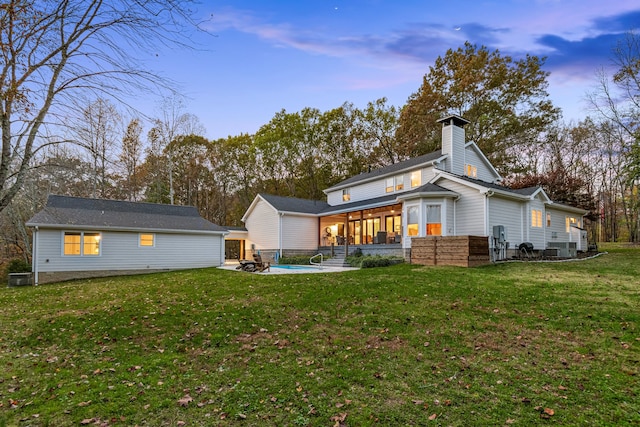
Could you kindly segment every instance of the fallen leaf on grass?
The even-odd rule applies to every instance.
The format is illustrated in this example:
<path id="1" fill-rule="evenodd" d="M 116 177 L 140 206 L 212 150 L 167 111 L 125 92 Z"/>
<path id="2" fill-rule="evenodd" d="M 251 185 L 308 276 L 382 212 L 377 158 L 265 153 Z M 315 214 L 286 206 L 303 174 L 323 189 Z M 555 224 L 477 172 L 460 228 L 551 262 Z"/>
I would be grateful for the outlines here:
<path id="1" fill-rule="evenodd" d="M 540 417 L 544 419 L 548 419 L 555 415 L 555 411 L 553 409 L 549 408 L 544 408 L 540 406 L 536 406 L 534 409 L 540 412 Z"/>
<path id="2" fill-rule="evenodd" d="M 84 419 L 79 423 L 82 425 L 87 425 L 91 424 L 96 421 L 95 420 L 94 418 L 90 419 Z"/>
<path id="3" fill-rule="evenodd" d="M 182 397 L 183 398 L 178 399 L 178 405 L 183 407 L 187 407 L 189 403 L 193 401 L 193 398 L 189 395 L 188 394 Z"/>
<path id="4" fill-rule="evenodd" d="M 333 427 L 341 427 L 345 425 L 343 421 L 347 419 L 347 412 L 343 412 L 339 414 L 332 417 L 331 416 L 331 421 L 335 421 L 335 424 L 333 424 Z"/>
<path id="5" fill-rule="evenodd" d="M 435 413 L 431 415 L 427 418 L 430 420 L 435 420 L 437 418 L 437 414 Z"/>
<path id="6" fill-rule="evenodd" d="M 83 407 L 87 406 L 91 404 L 91 400 L 87 401 L 78 403 L 78 405 L 76 406 Z"/>

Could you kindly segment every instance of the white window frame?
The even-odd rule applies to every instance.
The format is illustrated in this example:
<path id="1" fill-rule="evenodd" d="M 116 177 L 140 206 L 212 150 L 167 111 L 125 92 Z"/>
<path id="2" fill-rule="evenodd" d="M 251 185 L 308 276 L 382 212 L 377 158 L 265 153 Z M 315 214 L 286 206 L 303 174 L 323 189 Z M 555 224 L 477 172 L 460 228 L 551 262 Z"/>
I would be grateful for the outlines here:
<path id="1" fill-rule="evenodd" d="M 154 233 L 144 233 L 140 232 L 138 236 L 138 246 L 142 248 L 151 248 L 155 247 L 156 239 L 156 234 Z M 150 245 L 143 245 L 142 242 L 142 236 L 146 236 L 144 235 L 148 235 L 152 236 L 151 239 L 152 244 Z"/>
<path id="2" fill-rule="evenodd" d="M 350 188 L 347 188 L 342 190 L 342 201 L 345 202 L 350 201 L 351 199 L 350 192 Z"/>
<path id="3" fill-rule="evenodd" d="M 542 210 L 533 208 L 531 210 L 531 228 L 542 228 Z"/>
<path id="4" fill-rule="evenodd" d="M 102 256 L 102 247 L 103 235 L 101 232 L 93 231 L 81 231 L 63 230 L 61 233 L 61 257 L 88 257 L 93 258 Z M 80 235 L 80 250 L 79 254 L 65 254 L 65 237 L 67 234 Z M 84 253 L 85 245 L 85 235 L 98 235 L 98 253 L 88 254 Z"/>
<path id="5" fill-rule="evenodd" d="M 422 178 L 422 174 L 420 170 L 416 171 L 411 172 L 410 181 L 411 188 L 419 187 L 421 184 Z"/>
<path id="6" fill-rule="evenodd" d="M 395 186 L 395 182 L 394 177 L 389 177 L 385 179 L 385 192 L 388 193 L 394 192 Z"/>
<path id="7" fill-rule="evenodd" d="M 406 214 L 405 216 L 406 224 L 405 228 L 406 232 L 406 236 L 410 238 L 413 237 L 418 237 L 421 235 L 420 206 L 418 205 L 410 205 L 406 207 Z M 413 235 L 409 235 L 409 229 L 411 224 L 417 224 L 418 228 L 417 230 L 417 234 Z M 417 210 L 416 211 L 416 222 L 409 222 L 410 214 L 413 209 Z"/>
<path id="8" fill-rule="evenodd" d="M 439 207 L 440 213 L 440 235 L 432 235 L 435 236 L 445 236 L 445 220 L 444 222 L 445 214 L 445 208 L 443 203 L 424 202 L 424 215 L 423 222 L 425 225 L 425 231 L 424 229 L 425 236 L 431 236 L 428 233 L 428 224 L 427 220 L 428 208 L 430 206 L 435 206 Z"/>
<path id="9" fill-rule="evenodd" d="M 477 167 L 473 165 L 469 164 L 466 164 L 465 167 L 465 172 L 466 176 L 473 178 L 477 178 Z"/>
<path id="10" fill-rule="evenodd" d="M 403 191 L 404 189 L 404 175 L 399 175 L 395 177 L 395 191 Z"/>
<path id="11" fill-rule="evenodd" d="M 566 233 L 570 233 L 571 231 L 571 224 L 576 224 L 579 228 L 580 226 L 580 224 L 577 218 L 578 217 L 567 216 L 565 217 L 566 227 Z"/>

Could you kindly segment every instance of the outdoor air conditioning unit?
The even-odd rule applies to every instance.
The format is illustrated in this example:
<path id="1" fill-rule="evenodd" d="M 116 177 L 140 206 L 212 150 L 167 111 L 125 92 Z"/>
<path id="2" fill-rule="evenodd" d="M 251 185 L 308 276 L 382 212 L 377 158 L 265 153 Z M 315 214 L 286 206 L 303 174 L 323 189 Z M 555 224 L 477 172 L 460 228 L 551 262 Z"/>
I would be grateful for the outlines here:
<path id="1" fill-rule="evenodd" d="M 573 258 L 577 257 L 577 247 L 576 242 L 549 242 L 547 245 L 548 248 L 558 248 L 558 257 L 569 258 Z"/>

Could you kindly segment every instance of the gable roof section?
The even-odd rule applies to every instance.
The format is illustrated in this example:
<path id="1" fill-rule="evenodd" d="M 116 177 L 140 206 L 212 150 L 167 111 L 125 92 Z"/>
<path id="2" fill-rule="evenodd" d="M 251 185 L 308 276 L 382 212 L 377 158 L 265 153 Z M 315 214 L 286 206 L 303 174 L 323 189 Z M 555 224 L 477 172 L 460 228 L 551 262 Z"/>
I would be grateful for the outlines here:
<path id="1" fill-rule="evenodd" d="M 374 170 L 370 172 L 363 173 L 347 179 L 327 189 L 323 190 L 326 195 L 329 192 L 352 186 L 352 185 L 366 182 L 384 177 L 388 175 L 392 175 L 421 166 L 426 166 L 426 165 L 442 158 L 442 154 L 441 150 L 437 150 L 437 151 L 413 158 Z"/>
<path id="2" fill-rule="evenodd" d="M 503 196 L 524 200 L 530 200 L 540 193 L 542 197 L 545 201 L 549 201 L 549 199 L 544 191 L 541 187 L 532 187 L 515 190 L 501 185 L 472 178 L 443 171 L 438 171 L 434 178 L 430 181 L 434 183 L 443 178 L 449 179 L 455 182 L 475 188 L 481 192 L 490 192 L 497 193 Z"/>
<path id="3" fill-rule="evenodd" d="M 33 216 L 25 225 L 32 227 L 78 229 L 91 229 L 129 231 L 139 230 L 215 234 L 226 234 L 228 230 L 202 218 L 195 207 L 121 201 L 72 197 L 55 195 L 50 195 L 44 208 Z"/>
<path id="4" fill-rule="evenodd" d="M 486 156 L 478 146 L 475 142 L 470 141 L 465 144 L 465 149 L 471 148 L 479 157 L 484 164 L 495 177 L 497 181 L 502 180 L 502 176 L 499 173 L 494 167 Z"/>
<path id="5" fill-rule="evenodd" d="M 330 206 L 327 202 L 323 201 L 280 196 L 261 193 L 258 193 L 246 211 L 241 220 L 245 222 L 247 218 L 260 200 L 261 200 L 267 203 L 278 213 L 283 213 L 315 216 L 323 210 Z"/>
<path id="6" fill-rule="evenodd" d="M 550 199 L 542 187 L 538 186 L 529 187 L 518 189 L 513 189 L 495 183 L 491 183 L 465 176 L 457 175 L 442 171 L 438 173 L 431 181 L 436 182 L 440 178 L 444 177 L 463 184 L 467 183 L 471 186 L 485 192 L 492 191 L 507 197 L 517 198 L 523 200 L 531 200 L 536 197 L 540 197 L 545 205 L 549 207 L 574 213 L 585 215 L 587 211 L 583 209 L 560 203 L 555 202 Z"/>
<path id="7" fill-rule="evenodd" d="M 399 201 L 422 197 L 434 196 L 439 197 L 457 197 L 460 195 L 453 191 L 433 183 L 427 183 L 413 190 L 406 192 L 401 193 L 396 196 Z"/>

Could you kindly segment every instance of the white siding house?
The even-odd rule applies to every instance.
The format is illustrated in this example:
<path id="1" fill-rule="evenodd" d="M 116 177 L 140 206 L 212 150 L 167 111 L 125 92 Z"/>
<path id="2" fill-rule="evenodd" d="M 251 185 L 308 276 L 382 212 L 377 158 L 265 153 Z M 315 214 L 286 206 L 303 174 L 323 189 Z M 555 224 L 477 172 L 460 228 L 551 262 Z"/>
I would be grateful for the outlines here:
<path id="1" fill-rule="evenodd" d="M 582 228 L 585 210 L 552 202 L 541 187 L 513 189 L 499 185 L 502 178 L 475 143 L 466 141 L 464 127 L 468 122 L 459 116 L 448 116 L 438 121 L 442 124 L 442 149 L 437 151 L 351 177 L 325 190 L 327 201 L 313 201 L 259 194 L 243 217 L 248 234 L 247 242 L 252 242 L 256 250 L 273 250 L 279 253 L 304 250 L 311 252 L 331 246 L 344 246 L 347 253 L 356 246 L 366 253 L 380 253 L 397 251 L 406 257 L 410 252 L 412 238 L 432 235 L 441 236 L 486 236 L 492 249 L 499 248 L 506 255 L 505 247 L 516 249 L 522 244 L 533 245 L 534 249 L 540 251 L 549 247 L 574 242 L 585 250 L 587 245 Z M 494 229 L 504 230 L 501 239 L 494 239 Z"/>
<path id="2" fill-rule="evenodd" d="M 48 198 L 46 206 L 26 223 L 33 228 L 33 271 L 35 284 L 78 278 L 140 273 L 157 271 L 218 266 L 224 263 L 224 236 L 227 230 L 201 218 L 196 209 L 191 207 L 80 198 L 53 195 Z"/>
<path id="3" fill-rule="evenodd" d="M 242 218 L 249 233 L 245 245 L 247 253 L 242 258 L 250 258 L 249 254 L 260 253 L 267 259 L 273 259 L 283 255 L 316 252 L 320 242 L 317 231 L 319 222 L 317 214 L 329 206 L 326 202 L 289 198 L 263 194 L 258 194 Z"/>

